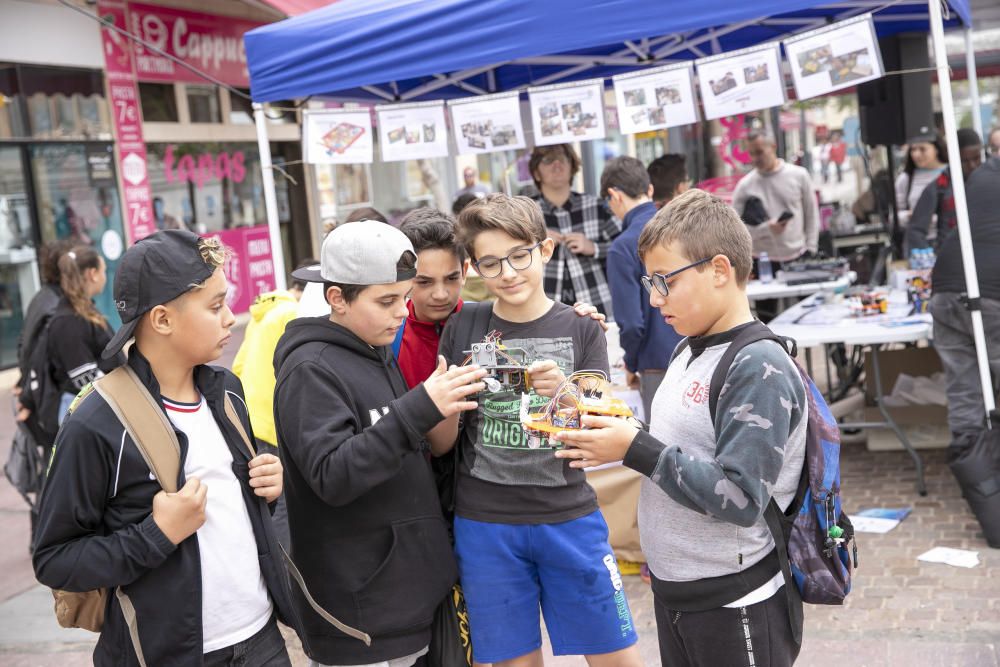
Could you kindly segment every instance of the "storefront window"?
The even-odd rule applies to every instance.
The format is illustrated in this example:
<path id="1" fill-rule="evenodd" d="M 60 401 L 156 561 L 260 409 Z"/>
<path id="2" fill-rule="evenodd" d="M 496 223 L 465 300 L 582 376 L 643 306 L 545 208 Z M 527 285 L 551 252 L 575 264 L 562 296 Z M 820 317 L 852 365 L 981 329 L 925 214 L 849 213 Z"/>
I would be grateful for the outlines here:
<path id="1" fill-rule="evenodd" d="M 21 95 L 18 85 L 16 68 L 12 65 L 0 65 L 0 139 L 23 137 L 28 134 L 23 112 Z"/>
<path id="2" fill-rule="evenodd" d="M 253 110 L 251 101 L 247 98 L 230 91 L 228 92 L 230 103 L 229 123 L 234 124 L 240 124 L 245 125 L 254 123 Z M 246 95 L 249 95 L 249 89 L 240 90 Z"/>
<path id="3" fill-rule="evenodd" d="M 10 147 L 0 147 L 0 368 L 10 367 L 17 362 L 17 344 L 23 325 L 23 313 L 27 303 L 38 287 L 37 273 L 34 267 L 35 252 L 31 245 L 30 222 L 20 148 Z"/>
<path id="4" fill-rule="evenodd" d="M 19 80 L 24 84 L 21 93 L 26 107 L 30 136 L 41 139 L 94 139 L 106 141 L 111 140 L 110 116 L 104 94 L 102 74 L 97 71 L 60 68 L 18 66 Z"/>
<path id="5" fill-rule="evenodd" d="M 175 88 L 174 84 L 146 83 L 138 83 L 142 114 L 144 122 L 178 122 L 179 118 L 176 101 Z"/>
<path id="6" fill-rule="evenodd" d="M 191 123 L 222 123 L 217 89 L 213 86 L 190 85 L 185 86 Z"/>
<path id="7" fill-rule="evenodd" d="M 266 224 L 258 147 L 253 143 L 217 143 L 213 144 L 147 144 L 147 167 L 153 199 L 154 215 L 158 229 L 185 228 L 202 234 L 233 228 Z M 276 188 L 288 188 L 285 180 L 276 174 Z M 278 152 L 272 144 L 272 152 Z"/>
<path id="8" fill-rule="evenodd" d="M 107 265 L 108 288 L 94 299 L 98 307 L 115 329 L 121 324 L 114 306 L 111 291 L 118 262 L 124 250 L 123 225 L 113 163 L 113 150 L 111 144 L 36 144 L 29 148 L 40 225 L 42 243 L 58 239 L 70 239 L 76 243 L 94 246 L 102 255 Z"/>

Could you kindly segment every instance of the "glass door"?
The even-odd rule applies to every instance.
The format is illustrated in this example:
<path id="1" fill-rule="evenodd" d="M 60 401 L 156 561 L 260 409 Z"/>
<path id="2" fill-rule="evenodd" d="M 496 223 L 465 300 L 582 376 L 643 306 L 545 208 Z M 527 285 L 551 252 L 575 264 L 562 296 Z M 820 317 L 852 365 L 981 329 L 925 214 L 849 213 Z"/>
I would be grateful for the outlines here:
<path id="1" fill-rule="evenodd" d="M 107 265 L 108 282 L 106 290 L 95 298 L 95 303 L 115 330 L 122 325 L 113 304 L 112 287 L 117 266 L 124 249 L 123 223 L 114 169 L 113 149 L 111 144 L 66 143 L 62 144 L 35 144 L 30 147 L 31 162 L 42 242 L 68 238 L 78 244 L 94 246 L 102 255 Z"/>

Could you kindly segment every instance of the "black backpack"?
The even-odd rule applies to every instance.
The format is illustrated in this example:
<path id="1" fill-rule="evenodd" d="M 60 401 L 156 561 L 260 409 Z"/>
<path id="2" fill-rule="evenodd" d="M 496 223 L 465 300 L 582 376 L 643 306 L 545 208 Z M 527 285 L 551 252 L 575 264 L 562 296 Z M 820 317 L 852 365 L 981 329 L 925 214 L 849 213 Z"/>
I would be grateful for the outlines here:
<path id="1" fill-rule="evenodd" d="M 26 423 L 41 445 L 48 446 L 54 442 L 59 426 L 58 422 L 61 393 L 58 382 L 55 378 L 48 351 L 48 341 L 51 334 L 51 318 L 47 318 L 31 348 L 21 380 L 21 394 L 19 399 L 23 406 L 32 412 Z"/>

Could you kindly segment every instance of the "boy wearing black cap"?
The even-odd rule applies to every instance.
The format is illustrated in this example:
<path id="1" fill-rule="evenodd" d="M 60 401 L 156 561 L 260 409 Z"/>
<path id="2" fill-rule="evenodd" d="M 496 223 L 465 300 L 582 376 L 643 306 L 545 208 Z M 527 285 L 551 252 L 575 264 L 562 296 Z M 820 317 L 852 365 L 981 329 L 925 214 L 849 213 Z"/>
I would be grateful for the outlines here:
<path id="1" fill-rule="evenodd" d="M 465 398 L 484 387 L 478 380 L 485 372 L 473 367 L 447 369 L 442 358 L 428 380 L 409 390 L 389 347 L 408 314 L 406 301 L 415 275 L 416 256 L 411 243 L 400 230 L 377 221 L 360 221 L 335 228 L 324 240 L 320 265 L 294 272 L 294 277 L 323 284 L 331 315 L 291 321 L 276 350 L 275 426 L 284 467 L 292 554 L 315 600 L 330 613 L 371 636 L 370 646 L 337 631 L 316 615 L 302 595 L 295 593 L 296 606 L 302 613 L 303 641 L 314 665 L 371 665 L 409 667 L 428 651 L 432 614 L 456 581 L 457 571 L 424 444 L 424 435 L 446 417 L 477 406 Z"/>
<path id="2" fill-rule="evenodd" d="M 228 285 L 221 268 L 226 255 L 220 243 L 183 230 L 168 230 L 147 237 L 126 251 L 116 276 L 113 297 L 124 325 L 104 350 L 104 357 L 115 355 L 134 336 L 127 364 L 170 420 L 181 449 L 177 493 L 165 493 L 115 412 L 99 393 L 84 390 L 60 430 L 40 508 L 34 566 L 39 582 L 56 589 L 80 592 L 103 588 L 110 590 L 104 623 L 93 657 L 95 665 L 224 665 L 240 658 L 242 665 L 291 665 L 274 617 L 291 618 L 287 583 L 266 505 L 282 494 L 281 462 L 271 454 L 254 455 L 225 411 L 228 399 L 247 434 L 253 435 L 239 380 L 229 371 L 205 365 L 219 357 L 235 320 L 225 300 Z"/>

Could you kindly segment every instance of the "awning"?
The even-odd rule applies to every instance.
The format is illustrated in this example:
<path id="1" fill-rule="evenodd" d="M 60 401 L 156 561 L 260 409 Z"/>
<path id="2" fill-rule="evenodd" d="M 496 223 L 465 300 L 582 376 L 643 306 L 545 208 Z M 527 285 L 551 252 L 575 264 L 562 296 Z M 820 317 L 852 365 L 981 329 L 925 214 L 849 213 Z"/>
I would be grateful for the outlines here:
<path id="1" fill-rule="evenodd" d="M 388 101 L 450 98 L 519 89 L 525 86 L 609 76 L 647 66 L 702 57 L 779 39 L 852 16 L 872 12 L 879 36 L 909 31 L 928 31 L 927 4 L 919 0 L 818 2 L 814 0 L 761 0 L 752 3 L 721 0 L 638 2 L 631 0 L 342 0 L 321 9 L 252 30 L 245 38 L 254 101 L 273 101 L 326 94 L 345 99 Z M 969 0 L 949 0 L 949 25 L 970 25 Z M 274 0 L 274 6 L 314 4 L 307 0 Z"/>

